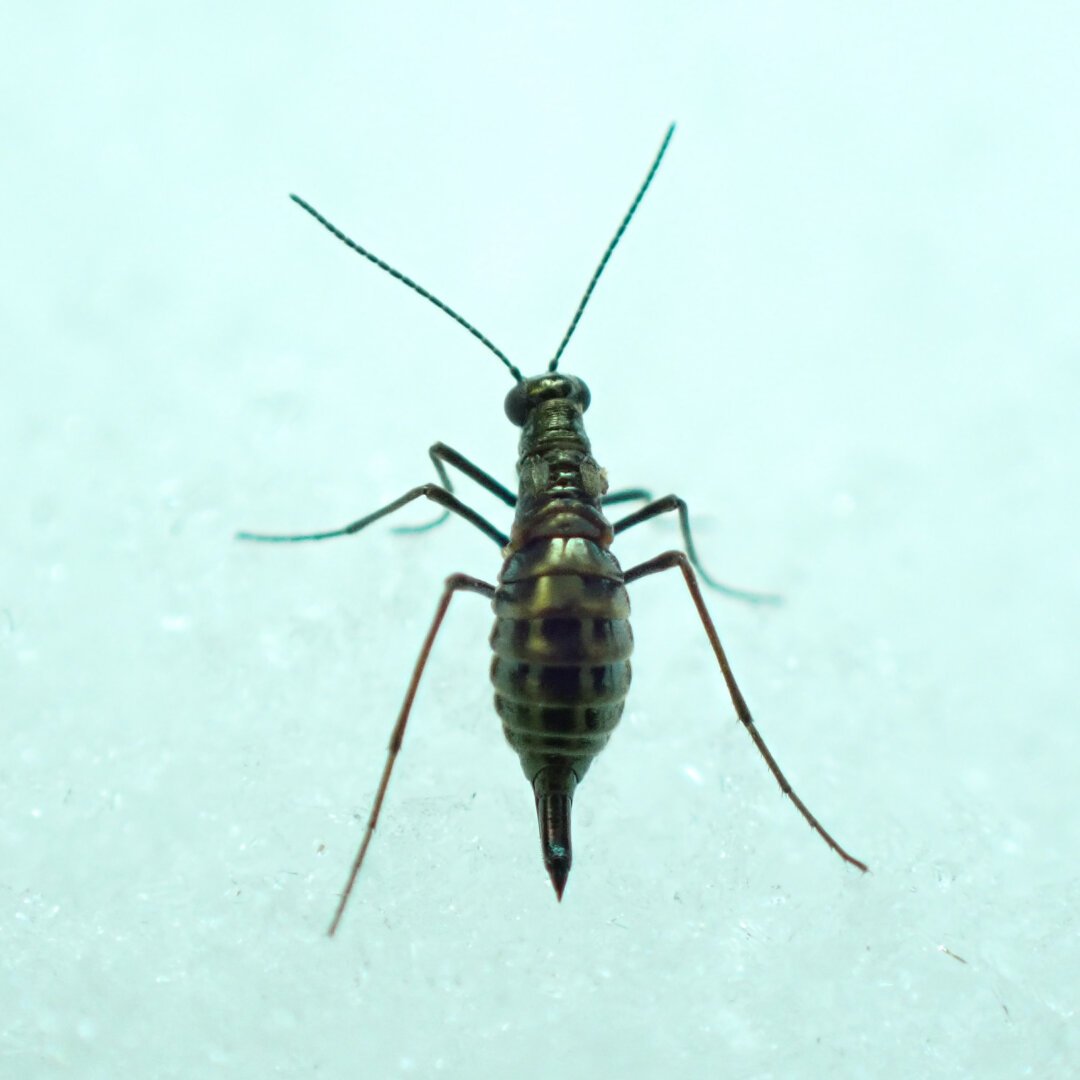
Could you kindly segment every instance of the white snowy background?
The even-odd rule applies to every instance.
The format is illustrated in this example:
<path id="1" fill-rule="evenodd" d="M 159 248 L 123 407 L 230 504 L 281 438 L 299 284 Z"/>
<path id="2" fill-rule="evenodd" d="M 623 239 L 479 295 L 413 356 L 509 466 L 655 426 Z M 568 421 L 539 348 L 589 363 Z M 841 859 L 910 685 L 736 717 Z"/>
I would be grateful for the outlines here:
<path id="1" fill-rule="evenodd" d="M 1078 1074 L 1078 528 L 1079 12 L 1070 4 L 317 5 L 116 4 L 9 6 L 4 13 L 0 321 L 3 506 L 0 558 L 0 1076 L 16 1078 L 293 1077 L 1062 1077 Z M 517 436 L 501 411 L 511 381 L 495 359 L 432 307 L 340 246 L 285 198 L 293 190 L 466 314 L 529 372 L 548 359 L 671 119 L 680 124 L 662 170 L 601 284 L 563 366 L 591 384 L 590 436 L 613 481 L 687 498 L 705 564 L 726 581 L 785 594 L 779 610 L 708 599 L 764 736 L 806 802 L 873 873 L 842 865 L 783 799 L 735 717 L 677 574 L 635 585 L 635 681 L 622 725 L 577 794 L 574 870 L 560 906 L 542 868 L 531 796 L 489 701 L 486 603 L 456 599 L 433 655 L 370 857 L 337 939 L 324 936 L 382 767 L 385 742 L 445 574 L 497 575 L 496 548 L 459 520 L 425 536 L 397 537 L 382 525 L 355 539 L 286 549 L 235 543 L 237 528 L 287 531 L 337 527 L 433 476 L 425 450 L 440 438 L 511 483 Z M 675 522 L 661 519 L 619 539 L 624 566 L 678 544 Z M 465 498 L 505 526 L 500 504 L 463 481 Z"/>

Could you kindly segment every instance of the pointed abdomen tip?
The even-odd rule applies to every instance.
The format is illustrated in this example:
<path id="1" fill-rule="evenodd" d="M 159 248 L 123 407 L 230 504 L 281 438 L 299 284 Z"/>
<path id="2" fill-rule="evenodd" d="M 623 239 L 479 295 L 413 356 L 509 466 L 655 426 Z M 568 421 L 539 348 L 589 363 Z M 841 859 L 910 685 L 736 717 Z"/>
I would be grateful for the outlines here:
<path id="1" fill-rule="evenodd" d="M 537 797 L 537 810 L 544 865 L 548 872 L 558 900 L 561 901 L 572 863 L 570 824 L 571 797 L 567 792 L 544 793 Z"/>
<path id="2" fill-rule="evenodd" d="M 549 848 L 545 847 L 544 856 L 545 865 L 551 879 L 558 901 L 561 901 L 568 877 L 571 863 L 569 851 L 561 848 Z"/>

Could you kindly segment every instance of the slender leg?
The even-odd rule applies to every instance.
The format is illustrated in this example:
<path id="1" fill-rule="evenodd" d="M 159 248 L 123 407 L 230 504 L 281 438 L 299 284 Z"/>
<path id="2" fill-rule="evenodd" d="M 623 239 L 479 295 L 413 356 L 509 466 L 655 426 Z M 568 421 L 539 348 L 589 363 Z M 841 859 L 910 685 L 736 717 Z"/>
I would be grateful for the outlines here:
<path id="1" fill-rule="evenodd" d="M 360 847 L 352 865 L 346 886 L 341 896 L 328 932 L 329 936 L 333 936 L 339 924 L 361 867 L 374 832 L 393 768 L 401 747 L 406 726 L 422 675 L 435 639 L 454 593 L 460 591 L 470 591 L 491 598 L 495 591 L 493 586 L 461 573 L 451 575 L 447 580 L 433 620 L 422 647 L 405 695 L 403 703 L 389 741 L 388 754 Z"/>
<path id="2" fill-rule="evenodd" d="M 425 497 L 444 507 L 446 511 L 456 513 L 496 542 L 502 548 L 507 545 L 509 538 L 469 507 L 459 501 L 454 495 L 435 484 L 425 484 L 413 489 L 386 506 L 342 528 L 319 533 L 295 535 L 273 535 L 244 532 L 237 533 L 237 539 L 264 542 L 294 542 L 317 541 L 354 534 L 381 518 L 390 514 L 419 497 Z"/>
<path id="3" fill-rule="evenodd" d="M 511 508 L 516 507 L 516 496 L 487 473 L 479 468 L 454 449 L 440 442 L 435 444 L 429 448 L 429 454 L 443 487 L 449 492 L 453 492 L 453 487 L 448 473 L 443 462 L 452 466 L 499 498 Z M 447 510 L 432 521 L 414 526 L 397 526 L 391 531 L 401 534 L 407 534 L 425 532 L 445 522 L 449 515 Z"/>
<path id="4" fill-rule="evenodd" d="M 841 858 L 864 872 L 868 871 L 867 865 L 852 856 L 833 839 L 793 790 L 757 729 L 747 705 L 737 685 L 714 625 L 708 612 L 689 560 L 682 552 L 671 551 L 660 555 L 627 571 L 624 578 L 627 583 L 658 572 L 677 567 L 682 573 L 721 670 L 738 717 L 747 730 L 784 794 L 788 796 L 804 819 Z"/>
<path id="5" fill-rule="evenodd" d="M 682 499 L 672 494 L 650 503 L 641 509 L 614 523 L 615 536 L 634 526 L 659 515 L 674 510 L 678 511 L 680 528 L 687 554 L 691 563 L 706 584 L 715 590 L 735 599 L 757 604 L 780 604 L 783 598 L 776 594 L 747 591 L 726 585 L 712 578 L 703 567 L 692 540 L 687 505 Z"/>
<path id="6" fill-rule="evenodd" d="M 601 504 L 605 506 L 632 501 L 643 501 L 648 502 L 653 499 L 652 493 L 646 489 L 635 488 L 631 489 L 623 489 L 605 494 L 601 499 Z"/>

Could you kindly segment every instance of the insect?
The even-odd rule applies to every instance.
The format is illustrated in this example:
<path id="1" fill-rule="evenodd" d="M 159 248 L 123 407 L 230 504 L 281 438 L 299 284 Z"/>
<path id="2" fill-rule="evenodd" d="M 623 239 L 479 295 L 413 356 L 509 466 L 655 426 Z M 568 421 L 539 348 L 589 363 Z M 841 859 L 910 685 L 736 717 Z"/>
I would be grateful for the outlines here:
<path id="1" fill-rule="evenodd" d="M 812 828 L 841 858 L 865 872 L 867 867 L 837 843 L 794 792 L 762 738 L 736 682 L 698 584 L 698 576 L 714 590 L 747 602 L 772 602 L 778 598 L 724 586 L 704 572 L 692 541 L 687 504 L 674 494 L 656 500 L 642 488 L 608 491 L 606 475 L 593 457 L 582 419 L 591 395 L 582 379 L 558 371 L 559 362 L 603 271 L 655 175 L 674 132 L 672 124 L 631 205 L 599 262 L 557 351 L 543 374 L 527 377 L 480 331 L 431 293 L 350 239 L 300 197 L 290 197 L 344 244 L 433 303 L 481 341 L 506 366 L 515 382 L 505 401 L 506 416 L 521 429 L 516 494 L 449 446 L 436 442 L 428 451 L 440 482 L 420 485 L 383 507 L 339 529 L 300 535 L 237 534 L 239 539 L 263 542 L 311 542 L 352 535 L 419 498 L 427 498 L 443 509 L 436 521 L 398 531 L 424 531 L 456 514 L 498 544 L 504 559 L 497 586 L 459 572 L 447 579 L 405 693 L 366 828 L 328 934 L 337 930 L 372 839 L 423 671 L 452 598 L 461 591 L 488 598 L 495 614 L 490 671 L 496 710 L 534 794 L 544 864 L 560 901 L 571 866 L 571 807 L 576 788 L 619 722 L 630 683 L 631 628 L 627 586 L 647 576 L 671 569 L 681 573 L 725 681 L 736 712 L 781 789 Z M 684 550 L 668 551 L 624 571 L 610 550 L 615 537 L 634 526 L 668 512 L 677 514 Z M 508 536 L 457 497 L 447 467 L 471 479 L 516 511 Z M 604 508 L 634 501 L 645 505 L 611 523 Z"/>

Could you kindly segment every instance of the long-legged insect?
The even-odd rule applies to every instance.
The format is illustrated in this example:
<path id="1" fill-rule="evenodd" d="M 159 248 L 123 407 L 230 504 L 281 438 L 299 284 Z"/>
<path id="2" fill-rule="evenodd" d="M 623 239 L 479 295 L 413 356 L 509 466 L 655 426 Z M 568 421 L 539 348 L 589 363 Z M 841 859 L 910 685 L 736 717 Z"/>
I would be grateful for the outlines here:
<path id="1" fill-rule="evenodd" d="M 490 637 L 495 707 L 534 793 L 544 863 L 560 901 L 571 865 L 571 806 L 575 789 L 619 722 L 629 686 L 632 642 L 627 584 L 671 568 L 681 573 L 724 678 L 737 715 L 781 788 L 810 826 L 845 861 L 866 872 L 867 867 L 837 843 L 795 793 L 762 738 L 736 682 L 698 584 L 698 575 L 715 590 L 749 602 L 774 602 L 774 596 L 735 589 L 715 581 L 702 568 L 692 540 L 686 503 L 674 494 L 655 500 L 643 488 L 609 492 L 606 475 L 593 458 L 582 420 L 591 395 L 582 379 L 557 372 L 558 364 L 602 272 L 655 175 L 675 128 L 672 124 L 632 204 L 608 246 L 545 373 L 526 378 L 494 344 L 441 300 L 346 236 L 300 197 L 290 196 L 338 239 L 447 313 L 499 357 L 516 382 L 505 401 L 507 418 L 520 429 L 517 495 L 459 453 L 439 442 L 429 449 L 440 482 L 419 485 L 387 505 L 340 529 L 301 535 L 238 534 L 239 539 L 267 542 L 306 542 L 352 535 L 421 497 L 444 508 L 437 520 L 397 531 L 424 531 L 456 513 L 497 543 L 505 556 L 497 586 L 458 572 L 447 579 L 390 738 L 388 754 L 363 837 L 328 932 L 336 931 L 372 839 L 423 671 L 454 594 L 475 592 L 489 599 L 497 619 Z M 624 572 L 610 549 L 617 534 L 666 512 L 677 512 L 684 550 L 667 551 Z M 509 536 L 455 496 L 447 467 L 455 468 L 516 510 Z M 640 500 L 646 505 L 611 524 L 605 516 L 604 506 Z"/>

